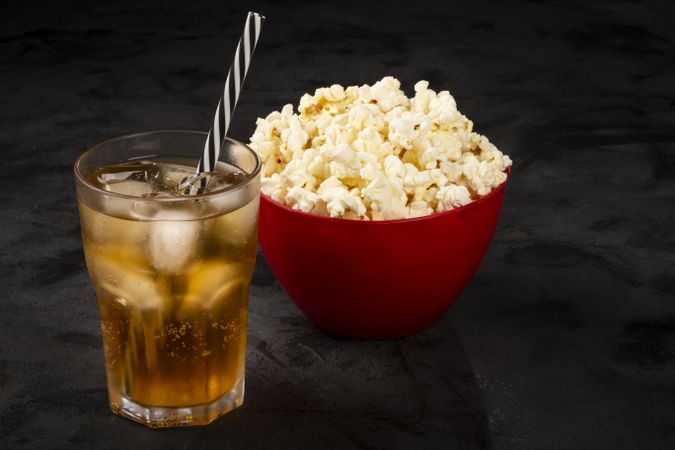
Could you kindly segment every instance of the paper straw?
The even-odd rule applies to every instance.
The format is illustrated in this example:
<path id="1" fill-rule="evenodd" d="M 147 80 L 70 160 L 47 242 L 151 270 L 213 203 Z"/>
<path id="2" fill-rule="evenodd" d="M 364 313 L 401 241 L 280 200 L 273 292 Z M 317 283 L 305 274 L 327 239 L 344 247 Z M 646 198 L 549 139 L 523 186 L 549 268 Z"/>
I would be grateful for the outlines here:
<path id="1" fill-rule="evenodd" d="M 220 98 L 213 121 L 213 125 L 209 131 L 205 144 L 202 157 L 197 168 L 197 173 L 210 172 L 214 170 L 219 157 L 223 140 L 227 134 L 233 113 L 259 37 L 263 21 L 266 17 L 254 12 L 249 12 L 246 21 L 244 29 L 237 46 L 233 62 L 227 76 L 223 93 Z"/>

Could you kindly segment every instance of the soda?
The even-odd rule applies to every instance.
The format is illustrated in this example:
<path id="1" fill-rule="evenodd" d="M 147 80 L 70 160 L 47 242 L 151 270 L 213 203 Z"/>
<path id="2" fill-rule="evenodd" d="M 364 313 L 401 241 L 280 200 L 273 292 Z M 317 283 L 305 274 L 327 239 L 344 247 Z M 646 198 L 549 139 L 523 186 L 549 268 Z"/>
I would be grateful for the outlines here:
<path id="1" fill-rule="evenodd" d="M 247 178 L 238 168 L 220 162 L 215 173 L 194 175 L 195 170 L 179 158 L 152 158 L 101 167 L 86 176 L 87 183 L 102 192 L 100 198 L 89 202 L 78 194 L 84 253 L 99 307 L 110 403 L 113 411 L 152 426 L 207 423 L 228 410 L 240 405 L 243 400 L 248 290 L 256 256 L 258 195 L 229 195 L 228 204 L 213 207 L 205 197 L 235 189 Z"/>

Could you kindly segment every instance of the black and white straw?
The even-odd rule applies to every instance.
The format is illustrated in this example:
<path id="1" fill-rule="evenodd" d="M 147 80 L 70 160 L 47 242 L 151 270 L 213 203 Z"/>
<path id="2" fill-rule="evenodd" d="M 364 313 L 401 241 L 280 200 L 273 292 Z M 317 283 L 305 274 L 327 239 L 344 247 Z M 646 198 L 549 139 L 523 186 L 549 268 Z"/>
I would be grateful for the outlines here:
<path id="1" fill-rule="evenodd" d="M 222 143 L 227 134 L 232 116 L 251 61 L 252 56 L 258 41 L 263 21 L 266 17 L 254 12 L 249 12 L 242 35 L 237 46 L 233 62 L 229 70 L 226 80 L 223 93 L 220 98 L 211 129 L 209 131 L 205 144 L 203 154 L 197 169 L 197 173 L 210 172 L 214 171 L 216 163 L 219 157 Z"/>

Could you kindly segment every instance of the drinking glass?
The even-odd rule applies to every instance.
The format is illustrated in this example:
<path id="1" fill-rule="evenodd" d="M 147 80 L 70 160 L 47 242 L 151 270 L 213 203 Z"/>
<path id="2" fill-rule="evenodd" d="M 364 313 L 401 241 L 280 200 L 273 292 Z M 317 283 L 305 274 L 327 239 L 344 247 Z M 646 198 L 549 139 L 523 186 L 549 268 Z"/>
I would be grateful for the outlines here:
<path id="1" fill-rule="evenodd" d="M 106 167 L 137 161 L 154 161 L 161 169 L 158 177 L 176 176 L 172 167 L 196 166 L 206 138 L 206 133 L 187 131 L 155 131 L 120 137 L 103 142 L 86 151 L 75 163 L 74 169 L 85 259 L 98 303 L 110 406 L 113 412 L 153 428 L 205 424 L 243 404 L 248 291 L 256 255 L 260 176 L 260 161 L 256 153 L 244 144 L 228 138 L 224 141 L 218 164 L 236 168 L 242 174 L 238 183 L 224 189 L 192 196 L 140 195 L 138 180 L 128 180 L 128 190 L 109 191 L 94 179 Z"/>

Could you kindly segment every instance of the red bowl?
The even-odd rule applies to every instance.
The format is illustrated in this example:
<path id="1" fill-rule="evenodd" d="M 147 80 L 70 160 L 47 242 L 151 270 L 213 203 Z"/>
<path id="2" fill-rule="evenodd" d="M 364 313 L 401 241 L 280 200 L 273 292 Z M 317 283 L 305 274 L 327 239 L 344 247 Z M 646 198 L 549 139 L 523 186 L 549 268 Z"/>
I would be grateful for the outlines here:
<path id="1" fill-rule="evenodd" d="M 474 275 L 488 247 L 497 223 L 504 196 L 505 182 L 485 196 L 463 207 L 419 218 L 383 221 L 359 221 L 324 217 L 293 210 L 262 195 L 260 207 L 259 238 L 266 260 L 281 285 L 290 297 L 315 325 L 331 333 L 355 338 L 385 339 L 411 335 L 432 325 L 458 297 Z"/>

